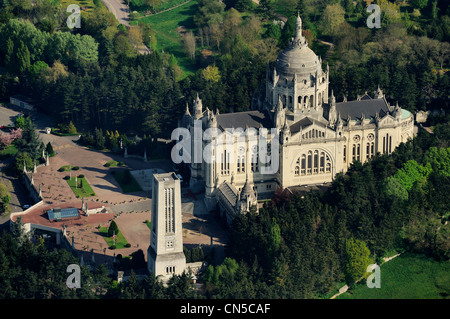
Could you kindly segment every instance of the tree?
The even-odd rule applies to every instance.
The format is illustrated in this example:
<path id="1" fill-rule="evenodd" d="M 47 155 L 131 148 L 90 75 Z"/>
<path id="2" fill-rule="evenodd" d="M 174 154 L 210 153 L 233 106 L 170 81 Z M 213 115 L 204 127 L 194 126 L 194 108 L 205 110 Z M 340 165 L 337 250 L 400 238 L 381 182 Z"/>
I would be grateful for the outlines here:
<path id="1" fill-rule="evenodd" d="M 46 83 L 50 84 L 51 83 L 55 84 L 58 80 L 65 78 L 67 78 L 69 75 L 68 69 L 66 65 L 64 65 L 61 61 L 57 60 L 53 63 L 52 67 L 50 67 L 44 71 L 42 75 Z"/>
<path id="2" fill-rule="evenodd" d="M 20 115 L 21 116 L 17 116 L 14 120 L 14 126 L 17 128 L 23 129 L 25 125 L 25 120 L 24 116 Z"/>
<path id="3" fill-rule="evenodd" d="M 107 233 L 108 237 L 112 237 L 114 234 L 117 235 L 119 234 L 119 229 L 115 221 L 111 221 L 110 225 L 109 225 Z"/>
<path id="4" fill-rule="evenodd" d="M 407 191 L 410 191 L 414 184 L 419 180 L 425 177 L 426 178 L 430 174 L 432 169 L 430 165 L 424 166 L 420 165 L 414 160 L 408 160 L 403 166 L 400 170 L 398 170 L 394 176 Z"/>
<path id="5" fill-rule="evenodd" d="M 236 3 L 236 9 L 242 12 L 246 11 L 252 8 L 252 0 L 237 0 Z"/>
<path id="6" fill-rule="evenodd" d="M 415 8 L 421 10 L 427 6 L 428 2 L 428 0 L 410 0 L 409 3 Z"/>
<path id="7" fill-rule="evenodd" d="M 294 37 L 296 28 L 296 21 L 297 17 L 293 15 L 294 16 L 290 16 L 284 25 L 282 30 L 281 33 L 280 42 L 280 46 L 283 48 L 287 46 L 291 38 Z"/>
<path id="8" fill-rule="evenodd" d="M 403 186 L 399 180 L 393 176 L 390 176 L 385 180 L 383 189 L 385 194 L 391 199 L 396 199 L 404 201 L 408 200 L 408 192 Z"/>
<path id="9" fill-rule="evenodd" d="M 138 27 L 131 27 L 128 31 L 128 38 L 132 46 L 136 49 L 137 49 L 142 46 L 143 42 L 143 37 L 141 31 L 142 30 Z"/>
<path id="10" fill-rule="evenodd" d="M 158 6 L 159 6 L 163 3 L 167 1 L 168 0 L 145 0 L 145 3 L 149 6 L 155 11 Z"/>
<path id="11" fill-rule="evenodd" d="M 72 121 L 71 120 L 67 126 L 66 131 L 67 129 L 67 133 L 72 134 L 77 134 L 77 130 Z"/>
<path id="12" fill-rule="evenodd" d="M 183 36 L 183 42 L 185 51 L 191 60 L 194 60 L 195 58 L 196 46 L 196 42 L 195 37 L 192 31 L 187 31 Z"/>
<path id="13" fill-rule="evenodd" d="M 319 22 L 319 29 L 324 35 L 335 36 L 340 29 L 341 25 L 345 22 L 345 11 L 339 3 L 336 3 L 332 5 L 327 5 L 323 13 Z"/>
<path id="14" fill-rule="evenodd" d="M 17 69 L 20 74 L 24 74 L 29 69 L 31 64 L 30 57 L 30 52 L 28 48 L 23 42 L 24 41 L 20 41 L 19 46 L 19 48 L 16 54 L 17 68 Z"/>
<path id="15" fill-rule="evenodd" d="M 272 256 L 272 258 L 274 257 L 280 246 L 281 242 L 281 234 L 280 227 L 277 223 L 275 218 L 273 216 L 272 221 L 270 228 L 269 239 L 269 252 Z"/>
<path id="16" fill-rule="evenodd" d="M 32 158 L 30 157 L 28 153 L 25 153 L 21 152 L 16 156 L 15 161 L 14 168 L 17 174 L 21 174 L 23 172 L 24 164 L 28 172 L 32 170 L 34 166 L 34 162 Z"/>
<path id="17" fill-rule="evenodd" d="M 13 55 L 14 51 L 14 44 L 11 38 L 8 38 L 7 40 L 6 47 L 5 58 L 4 58 L 6 69 L 8 72 L 13 73 L 15 70 L 16 65 L 15 64 L 15 56 Z"/>
<path id="18" fill-rule="evenodd" d="M 29 71 L 31 76 L 35 78 L 36 78 L 41 74 L 46 71 L 49 67 L 46 62 L 41 61 L 37 61 L 31 65 Z"/>
<path id="19" fill-rule="evenodd" d="M 22 152 L 27 153 L 32 160 L 38 159 L 42 150 L 41 147 L 41 142 L 37 133 L 36 128 L 30 117 L 27 117 L 25 121 L 24 127 L 22 131 L 22 138 L 16 140 L 15 144 L 21 153 Z M 23 168 L 19 168 L 19 172 L 21 172 Z"/>
<path id="20" fill-rule="evenodd" d="M 213 65 L 210 65 L 203 70 L 202 69 L 202 74 L 205 80 L 210 81 L 213 83 L 215 83 L 219 81 L 221 77 L 220 74 L 220 72 L 217 66 Z"/>
<path id="21" fill-rule="evenodd" d="M 345 272 L 346 280 L 347 284 L 352 285 L 364 275 L 366 271 L 368 265 L 372 263 L 370 256 L 370 251 L 364 242 L 360 240 L 356 239 L 352 238 L 345 240 Z"/>
<path id="22" fill-rule="evenodd" d="M 47 155 L 51 157 L 55 156 L 55 152 L 50 142 L 48 142 L 46 146 L 46 154 L 49 154 Z"/>
<path id="23" fill-rule="evenodd" d="M 348 16 L 350 17 L 353 13 L 355 9 L 355 7 L 352 0 L 343 0 L 343 6 Z"/>
<path id="24" fill-rule="evenodd" d="M 433 171 L 438 174 L 443 176 L 450 177 L 450 147 L 444 148 L 431 147 L 425 154 L 424 163 L 429 163 Z"/>
<path id="25" fill-rule="evenodd" d="M 10 193 L 7 187 L 2 183 L 0 183 L 0 214 L 4 213 L 8 208 L 8 205 L 11 199 Z"/>

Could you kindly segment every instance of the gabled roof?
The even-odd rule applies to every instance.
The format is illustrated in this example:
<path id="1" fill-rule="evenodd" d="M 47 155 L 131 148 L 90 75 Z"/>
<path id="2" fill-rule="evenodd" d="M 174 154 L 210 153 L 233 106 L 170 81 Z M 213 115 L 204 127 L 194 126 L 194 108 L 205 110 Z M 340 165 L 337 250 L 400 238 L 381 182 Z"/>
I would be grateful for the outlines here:
<path id="1" fill-rule="evenodd" d="M 291 134 L 294 134 L 300 131 L 300 127 L 304 132 L 304 129 L 312 125 L 315 125 L 323 127 L 323 128 L 326 127 L 326 124 L 325 124 L 320 121 L 316 120 L 312 120 L 308 117 L 305 117 L 290 126 L 290 130 Z"/>
<path id="2" fill-rule="evenodd" d="M 352 120 L 360 119 L 362 114 L 364 114 L 365 118 L 375 117 L 376 113 L 379 113 L 380 118 L 389 113 L 389 107 L 384 98 L 380 99 L 367 99 L 363 99 L 354 101 L 340 102 L 336 103 L 336 111 L 340 115 L 342 119 L 347 119 L 349 115 Z"/>
<path id="3" fill-rule="evenodd" d="M 259 127 L 272 128 L 272 123 L 269 116 L 266 112 L 263 113 L 259 111 L 249 111 L 245 112 L 232 113 L 222 114 L 216 115 L 218 128 L 223 131 L 227 128 L 241 128 L 245 130 L 246 127 L 259 129 Z"/>
<path id="4" fill-rule="evenodd" d="M 290 126 L 290 130 L 292 134 L 300 131 L 300 128 L 304 129 L 305 128 L 313 124 L 313 122 L 307 117 L 304 118 L 295 123 Z"/>
<path id="5" fill-rule="evenodd" d="M 218 187 L 218 191 L 223 194 L 223 195 L 229 203 L 233 208 L 236 203 L 237 198 L 238 194 L 238 191 L 234 185 L 230 184 L 229 184 L 225 181 Z"/>

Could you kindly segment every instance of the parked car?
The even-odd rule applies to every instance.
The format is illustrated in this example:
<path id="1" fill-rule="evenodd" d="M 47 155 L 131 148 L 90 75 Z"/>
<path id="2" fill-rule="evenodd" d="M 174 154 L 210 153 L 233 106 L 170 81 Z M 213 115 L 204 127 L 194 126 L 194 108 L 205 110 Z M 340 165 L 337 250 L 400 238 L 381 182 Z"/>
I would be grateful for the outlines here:
<path id="1" fill-rule="evenodd" d="M 23 209 L 27 209 L 31 207 L 30 205 L 26 204 L 24 206 L 23 204 Z"/>

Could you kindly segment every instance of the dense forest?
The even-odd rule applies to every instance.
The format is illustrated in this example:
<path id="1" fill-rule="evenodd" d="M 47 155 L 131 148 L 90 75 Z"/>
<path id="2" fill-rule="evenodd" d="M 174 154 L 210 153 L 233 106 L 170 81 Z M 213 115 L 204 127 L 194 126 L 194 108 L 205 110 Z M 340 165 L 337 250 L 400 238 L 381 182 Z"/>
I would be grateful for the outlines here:
<path id="1" fill-rule="evenodd" d="M 270 204 L 266 204 L 257 214 L 251 213 L 235 218 L 232 226 L 227 260 L 220 266 L 209 266 L 204 276 L 208 296 L 222 298 L 317 298 L 325 296 L 335 289 L 338 282 L 347 282 L 350 286 L 365 273 L 367 265 L 375 262 L 380 263 L 382 257 L 406 251 L 426 254 L 440 260 L 448 260 L 450 249 L 450 231 L 448 206 L 450 179 L 450 126 L 448 122 L 436 125 L 433 136 L 423 130 L 413 141 L 401 144 L 391 156 L 379 155 L 364 164 L 355 162 L 346 174 L 338 174 L 329 189 L 324 193 L 312 192 L 290 195 L 282 190 L 277 191 Z M 364 266 L 358 269 L 352 265 L 359 263 Z"/>
<path id="2" fill-rule="evenodd" d="M 21 92 L 35 99 L 39 110 L 55 117 L 57 121 L 65 125 L 72 121 L 81 132 L 93 132 L 95 128 L 112 131 L 118 130 L 122 134 L 158 137 L 167 137 L 185 108 L 186 102 L 190 104 L 198 91 L 205 107 L 222 112 L 250 110 L 253 95 L 264 80 L 265 64 L 272 63 L 294 33 L 296 12 L 300 10 L 304 24 L 304 33 L 314 50 L 325 58 L 329 49 L 315 40 L 322 39 L 335 43 L 332 53 L 327 59 L 331 72 L 331 85 L 338 99 L 355 99 L 357 94 L 374 91 L 379 84 L 389 100 L 409 110 L 448 108 L 449 77 L 447 70 L 449 54 L 449 12 L 443 1 L 431 0 L 421 7 L 411 1 L 412 6 L 405 8 L 385 0 L 378 2 L 382 10 L 382 29 L 368 29 L 365 24 L 368 15 L 365 2 L 357 1 L 356 6 L 344 0 L 339 3 L 332 1 L 262 1 L 260 6 L 246 5 L 245 1 L 219 3 L 214 0 L 200 0 L 189 31 L 182 35 L 186 51 L 198 71 L 189 77 L 179 77 L 182 72 L 171 52 L 158 51 L 152 26 L 145 24 L 124 28 L 98 0 L 94 9 L 81 14 L 81 28 L 69 29 L 65 24 L 67 15 L 57 0 L 40 0 L 33 6 L 27 6 L 28 1 L 3 1 L 0 16 L 0 62 L 5 68 L 0 77 L 0 99 L 6 100 L 14 93 Z M 285 24 L 273 16 L 284 8 L 292 8 Z M 151 54 L 138 54 L 143 42 L 151 48 Z M 214 53 L 206 58 L 201 52 L 204 48 Z"/>
<path id="3" fill-rule="evenodd" d="M 422 253 L 439 260 L 448 260 L 450 249 L 450 216 L 447 208 L 450 180 L 450 126 L 448 122 L 435 124 L 434 135 L 422 130 L 415 139 L 401 145 L 390 155 L 377 155 L 364 165 L 356 161 L 346 175 L 338 174 L 329 189 L 323 193 L 313 192 L 289 194 L 279 189 L 257 215 L 253 212 L 236 217 L 231 228 L 227 256 L 221 265 L 210 264 L 203 275 L 205 292 L 193 291 L 189 274 L 174 276 L 166 288 L 152 276 L 140 281 L 132 270 L 130 280 L 120 284 L 111 277 L 103 265 L 90 269 L 82 267 L 82 289 L 70 290 L 65 287 L 67 265 L 78 262 L 77 258 L 65 250 L 48 248 L 41 239 L 31 239 L 23 234 L 20 223 L 14 225 L 12 231 L 0 233 L 0 298 L 149 298 L 153 299 L 188 298 L 323 298 L 344 281 L 351 285 L 364 274 L 367 265 L 400 252 Z M 203 253 L 197 250 L 184 250 L 190 261 L 202 258 Z"/>
<path id="4" fill-rule="evenodd" d="M 82 29 L 68 29 L 65 22 L 68 15 L 58 0 L 36 0 L 32 6 L 30 1 L 0 0 L 0 101 L 7 101 L 10 95 L 20 93 L 33 97 L 39 110 L 52 116 L 63 126 L 77 127 L 85 143 L 100 149 L 116 149 L 120 140 L 125 144 L 138 134 L 148 149 L 155 137 L 168 137 L 186 107 L 198 92 L 205 106 L 222 113 L 249 110 L 254 93 L 263 82 L 266 64 L 272 63 L 294 33 L 297 10 L 302 14 L 305 35 L 310 45 L 331 68 L 330 82 L 338 101 L 344 98 L 353 99 L 359 94 L 374 91 L 379 84 L 389 101 L 411 111 L 442 109 L 448 115 L 429 119 L 433 134 L 420 130 L 416 138 L 400 145 L 391 155 L 378 155 L 364 164 L 355 162 L 346 174 L 338 174 L 327 191 L 289 195 L 281 188 L 259 212 L 238 216 L 233 224 L 226 258 L 222 265 L 210 265 L 204 275 L 205 295 L 191 289 L 189 275 L 175 276 L 166 288 L 152 277 L 140 282 L 133 272 L 128 282 L 119 284 L 108 276 L 107 268 L 82 269 L 84 284 L 81 289 L 70 290 L 65 287 L 66 265 L 78 260 L 65 250 L 51 250 L 40 241 L 31 241 L 17 229 L 0 235 L 0 298 L 203 298 L 325 298 L 340 282 L 352 283 L 364 273 L 359 266 L 379 261 L 382 257 L 405 251 L 424 253 L 439 260 L 448 260 L 450 251 L 448 197 L 450 189 L 449 48 L 450 11 L 444 0 L 374 1 L 381 6 L 381 29 L 366 27 L 368 1 L 261 0 L 259 7 L 247 0 L 198 0 L 198 8 L 183 39 L 186 52 L 197 71 L 187 77 L 172 53 L 157 49 L 153 26 L 144 24 L 128 28 L 121 26 L 99 1 L 94 1 L 95 9 L 81 14 Z M 20 171 L 24 163 L 30 170 L 44 148 L 35 135 L 34 124 L 28 121 L 23 123 L 17 145 L 16 171 Z M 150 48 L 151 54 L 138 53 L 144 43 Z M 281 13 L 288 18 L 284 24 L 278 17 Z M 318 40 L 324 40 L 333 44 L 332 49 Z M 207 56 L 201 53 L 203 49 L 212 53 Z"/>

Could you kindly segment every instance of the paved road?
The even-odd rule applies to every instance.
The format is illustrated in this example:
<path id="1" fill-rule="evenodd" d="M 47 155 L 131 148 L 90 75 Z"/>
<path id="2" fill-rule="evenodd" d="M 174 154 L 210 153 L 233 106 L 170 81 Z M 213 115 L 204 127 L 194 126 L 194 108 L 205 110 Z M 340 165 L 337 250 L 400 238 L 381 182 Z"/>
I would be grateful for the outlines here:
<path id="1" fill-rule="evenodd" d="M 111 11 L 119 22 L 126 26 L 129 26 L 129 10 L 127 5 L 125 1 L 121 0 L 102 0 L 102 1 L 107 7 L 109 11 Z"/>
<path id="2" fill-rule="evenodd" d="M 113 13 L 116 18 L 119 22 L 120 23 L 128 27 L 130 27 L 129 18 L 129 8 L 126 1 L 124 0 L 103 0 L 101 1 L 105 4 L 109 11 Z M 143 44 L 139 49 L 138 47 L 138 52 L 141 54 L 147 54 L 151 53 L 147 46 Z"/>

